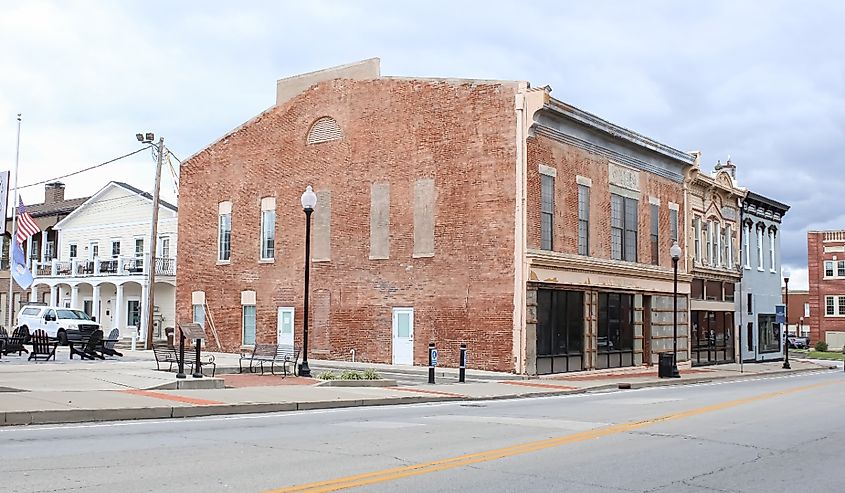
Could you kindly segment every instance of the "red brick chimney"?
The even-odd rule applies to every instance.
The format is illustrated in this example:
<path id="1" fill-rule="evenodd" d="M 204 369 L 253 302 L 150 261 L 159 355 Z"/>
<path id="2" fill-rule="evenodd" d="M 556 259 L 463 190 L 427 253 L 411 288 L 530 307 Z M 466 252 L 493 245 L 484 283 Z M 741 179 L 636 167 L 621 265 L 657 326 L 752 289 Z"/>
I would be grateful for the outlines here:
<path id="1" fill-rule="evenodd" d="M 44 203 L 47 204 L 55 203 L 64 201 L 65 185 L 60 182 L 53 182 L 45 184 L 45 198 Z"/>

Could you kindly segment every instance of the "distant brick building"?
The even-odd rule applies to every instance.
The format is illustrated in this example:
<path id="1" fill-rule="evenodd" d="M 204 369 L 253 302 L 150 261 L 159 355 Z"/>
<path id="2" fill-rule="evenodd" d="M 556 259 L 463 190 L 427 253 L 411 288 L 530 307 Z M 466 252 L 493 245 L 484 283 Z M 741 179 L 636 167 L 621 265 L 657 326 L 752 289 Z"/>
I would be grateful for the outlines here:
<path id="1" fill-rule="evenodd" d="M 319 196 L 313 218 L 309 345 L 312 357 L 342 359 L 354 351 L 360 360 L 424 365 L 429 341 L 437 343 L 442 365 L 456 366 L 460 342 L 469 344 L 469 367 L 533 374 L 649 364 L 672 347 L 672 264 L 668 249 L 676 238 L 686 252 L 683 179 L 694 157 L 551 98 L 548 88 L 532 88 L 527 82 L 380 77 L 377 59 L 278 81 L 277 104 L 188 159 L 181 168 L 177 296 L 177 319 L 213 322 L 225 351 L 237 351 L 258 342 L 301 343 L 305 220 L 298 198 L 309 184 Z M 687 297 L 690 288 L 686 253 L 680 263 L 680 360 L 688 360 Z"/>
<path id="2" fill-rule="evenodd" d="M 810 335 L 811 343 L 818 341 L 826 341 L 831 348 L 841 349 L 845 340 L 845 231 L 808 231 L 808 258 L 810 322 Z"/>
<path id="3" fill-rule="evenodd" d="M 788 297 L 787 317 L 789 335 L 796 335 L 805 337 L 809 337 L 812 318 L 810 314 L 809 295 L 809 290 L 795 290 L 790 287 Z M 787 304 L 786 293 L 784 289 L 783 304 Z"/>

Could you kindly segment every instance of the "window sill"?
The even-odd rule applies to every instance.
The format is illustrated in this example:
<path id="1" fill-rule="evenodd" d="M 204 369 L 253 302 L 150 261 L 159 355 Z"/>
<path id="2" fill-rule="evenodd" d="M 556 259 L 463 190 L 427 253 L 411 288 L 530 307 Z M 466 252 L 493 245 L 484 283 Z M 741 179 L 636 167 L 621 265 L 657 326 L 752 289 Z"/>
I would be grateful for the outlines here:
<path id="1" fill-rule="evenodd" d="M 275 263 L 275 259 L 273 258 L 270 258 L 266 259 L 259 259 L 258 262 L 260 264 L 270 264 Z"/>
<path id="2" fill-rule="evenodd" d="M 228 265 L 232 262 L 229 260 L 218 260 L 216 263 L 216 265 Z"/>
<path id="3" fill-rule="evenodd" d="M 412 255 L 412 258 L 432 258 L 435 256 L 434 253 L 416 254 L 416 253 Z"/>
<path id="4" fill-rule="evenodd" d="M 311 262 L 314 263 L 326 263 L 331 262 L 331 259 L 314 259 L 312 258 Z"/>
<path id="5" fill-rule="evenodd" d="M 387 256 L 368 256 L 369 260 L 389 260 L 389 257 Z"/>

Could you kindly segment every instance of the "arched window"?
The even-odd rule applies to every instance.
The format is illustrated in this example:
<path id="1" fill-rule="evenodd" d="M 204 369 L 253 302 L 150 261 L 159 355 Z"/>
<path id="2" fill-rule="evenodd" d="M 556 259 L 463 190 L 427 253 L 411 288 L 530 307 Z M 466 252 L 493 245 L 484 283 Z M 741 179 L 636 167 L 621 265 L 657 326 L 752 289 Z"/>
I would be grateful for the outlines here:
<path id="1" fill-rule="evenodd" d="M 338 140 L 342 138 L 342 130 L 334 119 L 326 116 L 318 119 L 313 123 L 307 134 L 307 145 Z"/>

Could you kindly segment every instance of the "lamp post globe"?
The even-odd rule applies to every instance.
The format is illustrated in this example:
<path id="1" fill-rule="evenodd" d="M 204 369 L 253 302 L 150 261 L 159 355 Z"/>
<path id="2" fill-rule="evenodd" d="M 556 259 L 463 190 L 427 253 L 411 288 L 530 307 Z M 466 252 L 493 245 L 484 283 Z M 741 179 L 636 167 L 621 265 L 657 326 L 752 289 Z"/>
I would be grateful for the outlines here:
<path id="1" fill-rule="evenodd" d="M 680 378 L 680 375 L 677 364 L 678 354 L 678 263 L 682 255 L 682 251 L 677 241 L 674 241 L 670 249 L 670 255 L 672 259 L 673 267 L 673 304 L 674 308 L 673 313 L 673 347 L 672 378 Z"/>
<path id="2" fill-rule="evenodd" d="M 308 363 L 308 319 L 309 311 L 308 307 L 309 295 L 310 253 L 310 237 L 311 215 L 317 203 L 317 197 L 309 184 L 301 197 L 301 204 L 306 216 L 305 247 L 304 293 L 303 314 L 303 352 L 302 362 L 299 367 L 299 375 L 305 377 L 310 377 L 311 373 Z"/>
<path id="3" fill-rule="evenodd" d="M 790 272 L 788 268 L 784 267 L 782 271 L 785 289 L 784 312 L 783 345 L 784 343 L 784 362 L 782 366 L 783 369 L 791 369 L 791 366 L 789 362 L 789 338 L 788 329 L 789 325 L 788 314 L 788 310 L 789 294 L 788 285 L 790 277 Z"/>

